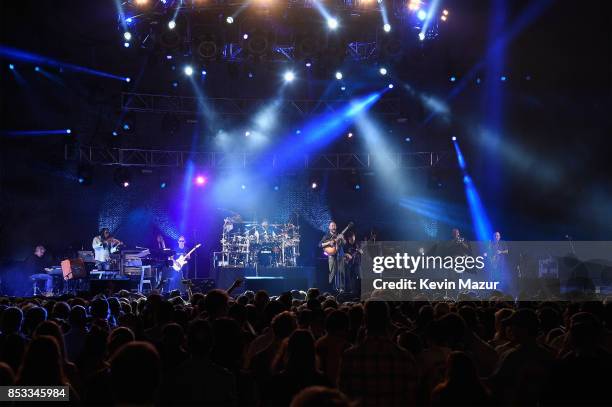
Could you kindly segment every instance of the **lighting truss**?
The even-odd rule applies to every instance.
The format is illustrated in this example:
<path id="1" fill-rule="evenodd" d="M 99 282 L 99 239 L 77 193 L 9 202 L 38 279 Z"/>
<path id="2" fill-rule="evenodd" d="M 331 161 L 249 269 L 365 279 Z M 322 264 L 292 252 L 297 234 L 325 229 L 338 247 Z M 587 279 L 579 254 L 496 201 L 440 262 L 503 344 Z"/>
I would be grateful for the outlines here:
<path id="1" fill-rule="evenodd" d="M 190 114 L 198 114 L 201 110 L 201 101 L 197 97 L 124 92 L 121 95 L 121 110 L 130 112 Z M 344 99 L 330 100 L 308 99 L 283 99 L 281 103 L 280 109 L 287 112 L 292 112 L 303 117 L 336 112 L 346 107 L 349 100 Z M 205 103 L 218 114 L 222 116 L 232 116 L 249 115 L 258 109 L 270 104 L 272 100 L 249 98 L 205 98 Z M 377 115 L 396 117 L 400 115 L 400 98 L 384 97 L 373 106 L 370 112 Z"/>
<path id="2" fill-rule="evenodd" d="M 181 168 L 189 161 L 202 168 L 217 169 L 247 169 L 257 166 L 260 171 L 262 165 L 271 168 L 285 168 L 285 163 L 300 163 L 301 168 L 307 170 L 353 171 L 363 170 L 374 171 L 378 169 L 422 169 L 433 168 L 444 162 L 452 155 L 447 152 L 420 152 L 387 154 L 387 155 L 364 153 L 337 153 L 285 156 L 271 155 L 262 160 L 261 156 L 247 153 L 201 152 L 134 149 L 117 149 L 87 146 L 79 146 L 75 151 L 66 147 L 65 154 L 65 160 L 75 160 L 79 162 L 96 165 L 132 167 L 148 167 L 152 168 L 167 167 Z"/>

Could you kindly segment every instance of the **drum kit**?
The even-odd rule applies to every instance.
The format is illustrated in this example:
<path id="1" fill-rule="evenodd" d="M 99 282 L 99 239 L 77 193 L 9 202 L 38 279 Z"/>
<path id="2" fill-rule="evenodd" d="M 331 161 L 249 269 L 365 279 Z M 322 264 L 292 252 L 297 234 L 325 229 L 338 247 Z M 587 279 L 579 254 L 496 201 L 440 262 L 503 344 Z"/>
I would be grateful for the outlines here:
<path id="1" fill-rule="evenodd" d="M 227 217 L 224 221 L 221 243 L 222 248 L 221 257 L 217 262 L 217 266 L 246 267 L 296 267 L 299 254 L 299 245 L 300 241 L 299 226 L 290 223 L 284 224 L 269 224 L 266 220 L 262 223 L 243 221 Z"/>

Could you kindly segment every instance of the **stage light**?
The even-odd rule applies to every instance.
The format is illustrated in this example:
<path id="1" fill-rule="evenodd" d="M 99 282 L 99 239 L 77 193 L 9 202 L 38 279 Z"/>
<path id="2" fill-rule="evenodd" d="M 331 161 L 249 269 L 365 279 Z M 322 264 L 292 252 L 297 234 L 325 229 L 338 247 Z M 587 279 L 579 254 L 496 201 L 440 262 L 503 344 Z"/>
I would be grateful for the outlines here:
<path id="1" fill-rule="evenodd" d="M 178 81 L 173 81 L 172 83 L 172 87 L 177 88 L 178 86 Z"/>
<path id="2" fill-rule="evenodd" d="M 342 72 L 338 71 L 335 73 L 335 77 L 337 80 L 341 80 L 343 77 L 343 76 Z"/>
<path id="3" fill-rule="evenodd" d="M 37 66 L 33 69 L 37 72 L 41 71 L 40 70 L 40 67 Z"/>
<path id="4" fill-rule="evenodd" d="M 410 0 L 408 4 L 408 9 L 412 11 L 414 11 L 419 10 L 419 9 L 421 5 L 421 1 L 419 0 Z"/>
<path id="5" fill-rule="evenodd" d="M 66 134 L 71 134 L 71 129 L 66 129 Z"/>
<path id="6" fill-rule="evenodd" d="M 358 183 L 354 185 L 354 189 L 356 190 L 360 190 L 361 187 L 359 183 Z"/>
<path id="7" fill-rule="evenodd" d="M 441 20 L 445 22 L 446 20 L 447 22 L 447 16 L 443 15 L 440 17 Z"/>
<path id="8" fill-rule="evenodd" d="M 350 131 L 347 135 L 348 138 L 352 138 L 353 137 L 353 133 L 351 132 Z"/>
<path id="9" fill-rule="evenodd" d="M 389 23 L 385 23 L 383 26 L 383 30 L 386 32 L 390 32 L 391 30 L 391 25 Z"/>
<path id="10" fill-rule="evenodd" d="M 124 21 L 128 24 L 131 24 L 133 21 L 134 20 L 130 17 L 131 18 L 128 18 Z"/>
<path id="11" fill-rule="evenodd" d="M 123 124 L 123 130 L 127 130 L 126 131 L 130 130 L 130 125 L 128 123 L 124 123 L 126 124 Z"/>
<path id="12" fill-rule="evenodd" d="M 393 89 L 394 88 L 394 84 L 389 84 L 388 87 L 389 89 Z"/>
<path id="13" fill-rule="evenodd" d="M 191 76 L 193 73 L 193 68 L 189 65 L 188 65 L 184 67 L 184 72 L 187 76 Z"/>
<path id="14" fill-rule="evenodd" d="M 505 76 L 501 76 L 500 79 L 503 83 L 504 82 L 507 80 L 507 77 Z"/>
<path id="15" fill-rule="evenodd" d="M 195 184 L 199 186 L 202 186 L 206 184 L 207 180 L 207 178 L 206 177 L 202 175 L 197 175 L 195 179 Z"/>
<path id="16" fill-rule="evenodd" d="M 112 131 L 112 136 L 118 136 L 118 135 L 117 131 Z"/>
<path id="17" fill-rule="evenodd" d="M 168 28 L 171 30 L 175 28 L 176 26 L 176 22 L 174 20 L 170 20 L 168 23 Z"/>
<path id="18" fill-rule="evenodd" d="M 449 15 L 449 11 L 446 9 L 444 9 L 442 13 L 444 16 L 448 16 Z"/>
<path id="19" fill-rule="evenodd" d="M 246 131 L 245 133 L 245 137 L 249 137 L 251 134 L 251 132 L 250 131 Z"/>
<path id="20" fill-rule="evenodd" d="M 243 36 L 243 39 L 246 40 L 249 38 L 248 34 L 245 33 Z"/>
<path id="21" fill-rule="evenodd" d="M 452 136 L 451 139 L 452 141 L 456 141 L 457 139 L 457 137 L 456 136 Z"/>
<path id="22" fill-rule="evenodd" d="M 130 77 L 126 77 L 125 80 L 127 83 L 131 82 L 131 78 Z"/>
<path id="23" fill-rule="evenodd" d="M 274 185 L 273 189 L 276 191 L 280 190 L 279 189 L 279 186 L 278 185 Z"/>
<path id="24" fill-rule="evenodd" d="M 337 29 L 339 24 L 336 18 L 331 17 L 327 19 L 327 24 L 330 29 L 333 30 Z"/>
<path id="25" fill-rule="evenodd" d="M 305 66 L 309 68 L 310 67 L 312 66 L 312 63 L 309 61 L 308 60 L 305 64 Z"/>
<path id="26" fill-rule="evenodd" d="M 166 55 L 166 59 L 168 60 L 172 60 L 173 58 L 173 56 L 171 55 Z"/>
<path id="27" fill-rule="evenodd" d="M 251 72 L 249 72 L 248 75 L 249 78 L 253 78 L 254 74 Z"/>
<path id="28" fill-rule="evenodd" d="M 242 184 L 241 187 L 242 190 L 245 190 L 246 189 L 246 185 L 244 184 Z"/>
<path id="29" fill-rule="evenodd" d="M 454 76 L 452 76 L 449 78 L 450 82 L 454 82 L 456 81 L 456 77 Z"/>
<path id="30" fill-rule="evenodd" d="M 384 76 L 385 75 L 388 73 L 386 68 L 382 67 L 379 69 L 379 73 Z"/>
<path id="31" fill-rule="evenodd" d="M 130 182 L 128 181 L 124 181 L 122 185 L 125 189 L 126 188 L 130 186 Z"/>
<path id="32" fill-rule="evenodd" d="M 345 91 L 346 90 L 346 86 L 341 86 L 340 90 L 341 88 L 341 91 Z"/>
<path id="33" fill-rule="evenodd" d="M 206 70 L 202 70 L 201 73 L 202 76 L 206 76 L 207 75 L 207 71 Z"/>
<path id="34" fill-rule="evenodd" d="M 230 16 L 229 15 L 226 19 L 226 21 L 228 24 L 232 24 L 234 22 L 234 18 Z"/>
<path id="35" fill-rule="evenodd" d="M 160 183 L 160 187 L 161 189 L 165 189 L 167 185 L 167 183 L 163 181 L 161 182 Z"/>
<path id="36" fill-rule="evenodd" d="M 10 70 L 14 70 L 15 68 L 16 67 L 12 64 L 9 64 L 9 68 Z"/>
<path id="37" fill-rule="evenodd" d="M 115 183 L 119 186 L 124 188 L 128 188 L 130 186 L 131 182 L 130 172 L 128 168 L 124 167 L 120 167 L 115 170 L 113 177 Z"/>
<path id="38" fill-rule="evenodd" d="M 411 140 L 411 138 L 410 137 L 406 137 L 405 140 L 406 142 L 410 142 Z"/>
<path id="39" fill-rule="evenodd" d="M 296 136 L 297 135 L 300 135 L 301 133 L 301 129 L 300 131 L 299 129 L 295 131 Z"/>
<path id="40" fill-rule="evenodd" d="M 422 21 L 424 21 L 427 17 L 427 12 L 424 10 L 419 10 L 417 13 L 417 18 Z"/>
<path id="41" fill-rule="evenodd" d="M 130 41 L 132 37 L 131 33 L 127 31 L 125 32 L 124 33 L 124 38 L 126 41 Z"/>
<path id="42" fill-rule="evenodd" d="M 125 48 L 129 48 L 130 47 L 130 43 L 128 42 L 124 42 L 124 46 Z"/>
<path id="43" fill-rule="evenodd" d="M 284 73 L 283 77 L 286 83 L 287 82 L 291 82 L 295 79 L 295 75 L 292 71 L 288 71 Z"/>
<path id="44" fill-rule="evenodd" d="M 421 32 L 420 32 L 418 36 L 419 38 L 419 40 L 424 41 L 425 37 L 425 33 Z"/>
<path id="45" fill-rule="evenodd" d="M 318 186 L 317 182 L 312 182 L 311 185 L 311 189 L 316 189 Z"/>
<path id="46" fill-rule="evenodd" d="M 476 78 L 476 84 L 480 84 L 481 82 L 481 78 Z"/>
<path id="47" fill-rule="evenodd" d="M 143 6 L 147 4 L 148 2 L 148 0 L 137 0 L 135 1 L 138 6 Z"/>
<path id="48" fill-rule="evenodd" d="M 85 165 L 80 165 L 77 170 L 77 182 L 82 185 L 89 185 L 92 183 L 93 175 L 93 169 L 90 165 L 84 164 Z"/>

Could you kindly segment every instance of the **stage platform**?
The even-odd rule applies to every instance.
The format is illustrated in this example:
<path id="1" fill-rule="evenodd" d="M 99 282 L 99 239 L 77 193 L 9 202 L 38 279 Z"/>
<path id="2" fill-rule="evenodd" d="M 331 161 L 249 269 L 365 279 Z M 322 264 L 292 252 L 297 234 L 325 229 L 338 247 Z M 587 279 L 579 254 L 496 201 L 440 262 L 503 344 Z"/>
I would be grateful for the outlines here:
<path id="1" fill-rule="evenodd" d="M 243 292 L 247 290 L 257 291 L 258 290 L 265 290 L 271 295 L 277 295 L 283 292 L 293 290 L 305 290 L 316 285 L 316 267 L 221 267 L 213 269 L 217 288 L 226 289 L 231 286 L 234 281 L 239 278 L 244 278 L 244 283 L 234 294 Z"/>

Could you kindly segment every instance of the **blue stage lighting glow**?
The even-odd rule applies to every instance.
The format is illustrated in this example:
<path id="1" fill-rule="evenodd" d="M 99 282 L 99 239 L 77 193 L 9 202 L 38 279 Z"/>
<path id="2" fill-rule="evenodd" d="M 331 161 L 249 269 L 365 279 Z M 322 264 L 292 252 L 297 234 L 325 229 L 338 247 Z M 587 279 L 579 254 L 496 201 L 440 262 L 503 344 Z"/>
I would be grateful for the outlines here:
<path id="1" fill-rule="evenodd" d="M 245 190 L 246 189 L 246 185 L 244 184 L 242 184 L 241 187 L 242 190 Z"/>
<path id="2" fill-rule="evenodd" d="M 333 30 L 337 29 L 339 24 L 337 19 L 332 17 L 331 17 L 327 19 L 327 24 L 330 29 Z"/>
<path id="3" fill-rule="evenodd" d="M 130 130 L 130 128 L 129 124 L 126 123 L 122 125 L 123 129 L 127 131 L 128 130 Z"/>
<path id="4" fill-rule="evenodd" d="M 33 69 L 37 72 L 41 71 L 40 70 L 40 67 L 37 66 Z"/>
<path id="5" fill-rule="evenodd" d="M 130 47 L 130 43 L 128 42 L 124 42 L 124 46 L 125 48 L 129 48 Z"/>
<path id="6" fill-rule="evenodd" d="M 165 189 L 167 185 L 167 183 L 165 182 L 161 182 L 160 184 L 160 188 L 163 189 Z"/>
<path id="7" fill-rule="evenodd" d="M 193 73 L 193 68 L 189 65 L 188 65 L 184 67 L 184 72 L 187 76 L 191 76 Z"/>
<path id="8" fill-rule="evenodd" d="M 250 131 L 246 131 L 245 133 L 245 137 L 249 137 L 251 134 L 251 132 Z"/>
<path id="9" fill-rule="evenodd" d="M 312 65 L 312 63 L 310 62 L 306 62 L 305 66 L 307 67 L 311 67 Z"/>
<path id="10" fill-rule="evenodd" d="M 131 82 L 131 78 L 130 77 L 126 77 L 125 80 L 127 83 Z"/>
<path id="11" fill-rule="evenodd" d="M 420 41 L 424 41 L 425 39 L 425 33 L 421 32 L 418 35 Z"/>
<path id="12" fill-rule="evenodd" d="M 388 87 L 389 89 L 393 89 L 394 88 L 394 84 L 389 84 Z"/>
<path id="13" fill-rule="evenodd" d="M 379 69 L 379 73 L 384 76 L 385 75 L 388 73 L 386 68 L 382 67 Z"/>
<path id="14" fill-rule="evenodd" d="M 65 130 L 66 134 L 71 134 L 71 129 L 67 129 Z"/>
<path id="15" fill-rule="evenodd" d="M 452 141 L 456 141 L 457 139 L 457 137 L 456 136 L 452 136 L 451 139 Z"/>
<path id="16" fill-rule="evenodd" d="M 341 88 L 341 91 L 345 91 L 346 90 L 346 86 L 341 86 L 340 90 Z"/>
<path id="17" fill-rule="evenodd" d="M 168 28 L 172 30 L 173 29 L 176 27 L 176 22 L 174 20 L 170 20 L 168 23 Z"/>
<path id="18" fill-rule="evenodd" d="M 390 32 L 391 30 L 391 25 L 389 23 L 385 23 L 383 26 L 383 30 L 386 32 Z"/>
<path id="19" fill-rule="evenodd" d="M 207 71 L 206 70 L 202 70 L 201 73 L 202 76 L 206 76 L 207 75 Z"/>
<path id="20" fill-rule="evenodd" d="M 226 21 L 228 24 L 232 24 L 234 22 L 234 18 L 232 16 L 228 16 L 226 19 Z"/>
<path id="21" fill-rule="evenodd" d="M 507 80 L 507 77 L 505 76 L 501 76 L 500 79 L 503 83 L 504 82 Z"/>
<path id="22" fill-rule="evenodd" d="M 361 187 L 360 184 L 356 184 L 354 187 L 355 190 L 360 190 Z"/>
<path id="23" fill-rule="evenodd" d="M 341 80 L 343 77 L 343 76 L 342 72 L 338 71 L 335 73 L 335 77 L 337 80 Z"/>
<path id="24" fill-rule="evenodd" d="M 288 71 L 284 73 L 283 77 L 286 83 L 287 82 L 291 82 L 295 79 L 295 75 L 292 71 Z"/>
<path id="25" fill-rule="evenodd" d="M 9 64 L 9 68 L 10 70 L 14 70 L 15 68 L 16 67 L 12 64 Z"/>
<path id="26" fill-rule="evenodd" d="M 131 18 L 128 18 L 124 21 L 128 24 L 131 24 L 133 21 L 134 20 L 130 17 Z"/>
<path id="27" fill-rule="evenodd" d="M 411 140 L 411 138 L 410 137 L 406 137 L 405 140 L 406 142 L 410 142 Z"/>
<path id="28" fill-rule="evenodd" d="M 452 76 L 449 78 L 450 82 L 454 82 L 456 81 L 456 77 L 454 76 Z"/>
<path id="29" fill-rule="evenodd" d="M 301 134 L 301 129 L 300 131 L 299 129 L 295 131 L 296 136 L 297 135 Z"/>
<path id="30" fill-rule="evenodd" d="M 0 134 L 8 136 L 36 136 L 57 135 L 61 135 L 70 134 L 71 130 L 69 129 L 62 129 L 60 130 L 24 130 L 8 131 L 4 131 L 0 132 Z"/>
<path id="31" fill-rule="evenodd" d="M 245 33 L 243 36 L 243 39 L 246 40 L 249 38 L 249 35 Z"/>
<path id="32" fill-rule="evenodd" d="M 112 134 L 112 136 L 118 136 L 118 135 L 117 131 L 113 131 Z"/>
<path id="33" fill-rule="evenodd" d="M 85 180 L 84 179 L 83 177 L 79 177 L 78 179 L 78 183 L 83 184 Z"/>
<path id="34" fill-rule="evenodd" d="M 124 32 L 124 38 L 126 41 L 130 41 L 132 37 L 131 33 L 129 31 L 125 31 L 127 32 Z"/>
<path id="35" fill-rule="evenodd" d="M 316 189 L 318 186 L 317 182 L 312 182 L 311 185 L 311 189 Z"/>
<path id="36" fill-rule="evenodd" d="M 173 81 L 172 83 L 172 87 L 176 88 L 178 87 L 178 83 L 177 81 Z"/>
<path id="37" fill-rule="evenodd" d="M 427 17 L 427 13 L 426 11 L 421 9 L 417 13 L 417 18 L 422 21 L 424 21 Z"/>
<path id="38" fill-rule="evenodd" d="M 171 55 L 166 55 L 166 59 L 168 60 L 172 60 L 173 58 L 173 56 Z"/>
<path id="39" fill-rule="evenodd" d="M 253 78 L 254 76 L 252 72 L 249 72 L 248 75 L 249 78 Z"/>
<path id="40" fill-rule="evenodd" d="M 481 78 L 476 78 L 476 84 L 480 84 L 481 82 Z"/>
<path id="41" fill-rule="evenodd" d="M 276 191 L 280 190 L 279 189 L 279 186 L 277 185 L 276 185 L 272 188 Z"/>

